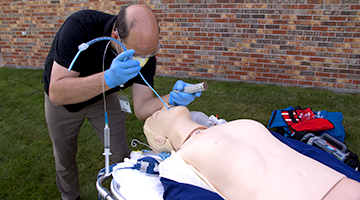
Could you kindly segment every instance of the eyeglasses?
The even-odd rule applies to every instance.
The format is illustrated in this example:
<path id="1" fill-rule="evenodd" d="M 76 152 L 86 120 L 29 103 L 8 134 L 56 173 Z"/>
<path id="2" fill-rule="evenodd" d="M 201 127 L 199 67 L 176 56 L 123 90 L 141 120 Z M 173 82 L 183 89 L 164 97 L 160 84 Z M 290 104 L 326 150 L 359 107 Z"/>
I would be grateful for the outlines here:
<path id="1" fill-rule="evenodd" d="M 160 48 L 160 44 L 159 42 L 157 48 L 155 52 L 149 55 L 140 55 L 135 53 L 134 52 L 133 57 L 137 57 L 144 58 L 144 59 L 149 58 L 154 56 L 159 52 Z M 117 33 L 119 37 L 120 42 L 123 44 L 126 49 L 122 49 L 124 50 L 127 50 L 128 49 L 125 44 L 118 31 L 116 27 L 115 30 Z"/>

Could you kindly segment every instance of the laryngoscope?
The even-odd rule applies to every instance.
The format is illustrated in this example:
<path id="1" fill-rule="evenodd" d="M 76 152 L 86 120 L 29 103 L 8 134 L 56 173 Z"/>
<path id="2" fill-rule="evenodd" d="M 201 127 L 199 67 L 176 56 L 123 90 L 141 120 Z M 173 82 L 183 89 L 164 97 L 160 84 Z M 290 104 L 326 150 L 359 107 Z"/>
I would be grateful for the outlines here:
<path id="1" fill-rule="evenodd" d="M 201 82 L 201 83 L 185 86 L 182 91 L 183 92 L 191 94 L 198 92 L 206 91 L 208 88 L 208 86 L 206 82 Z M 180 92 L 179 90 L 175 90 L 175 92 L 179 93 Z"/>

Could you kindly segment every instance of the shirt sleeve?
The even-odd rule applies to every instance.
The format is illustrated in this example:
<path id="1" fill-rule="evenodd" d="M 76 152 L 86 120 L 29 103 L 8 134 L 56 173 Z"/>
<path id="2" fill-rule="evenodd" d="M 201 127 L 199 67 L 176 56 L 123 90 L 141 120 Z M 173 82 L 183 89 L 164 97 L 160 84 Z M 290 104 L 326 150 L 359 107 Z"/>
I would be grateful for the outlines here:
<path id="1" fill-rule="evenodd" d="M 67 68 L 69 68 L 69 67 L 71 63 L 78 51 L 78 46 L 87 41 L 84 41 L 86 38 L 84 31 L 81 26 L 77 21 L 77 20 L 71 17 L 69 17 L 66 21 L 61 28 L 62 29 L 56 37 L 54 42 L 53 43 L 55 46 L 53 55 L 52 55 L 54 60 L 61 65 Z M 81 65 L 80 60 L 78 61 L 77 59 L 77 65 L 76 65 L 71 69 L 77 71 L 77 67 L 75 66 L 80 66 Z"/>

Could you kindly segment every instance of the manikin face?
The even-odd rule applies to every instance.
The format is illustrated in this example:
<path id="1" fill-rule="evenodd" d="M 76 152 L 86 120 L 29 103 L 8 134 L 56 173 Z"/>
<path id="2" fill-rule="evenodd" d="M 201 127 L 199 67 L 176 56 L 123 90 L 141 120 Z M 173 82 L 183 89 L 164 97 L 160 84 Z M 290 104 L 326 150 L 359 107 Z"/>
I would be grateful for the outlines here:
<path id="1" fill-rule="evenodd" d="M 191 118 L 190 112 L 186 107 L 182 106 L 177 106 L 175 107 L 171 107 L 169 111 L 165 107 L 161 110 L 157 111 L 145 121 L 144 128 L 144 132 L 146 136 L 148 142 L 151 147 L 155 150 L 159 152 L 170 152 L 174 149 L 171 143 L 167 138 L 169 133 L 174 129 L 174 123 L 180 122 L 185 117 Z"/>
<path id="2" fill-rule="evenodd" d="M 174 106 L 169 108 L 169 110 L 164 107 L 160 110 L 155 112 L 147 119 L 147 123 L 150 129 L 157 135 L 163 136 L 167 137 L 166 133 L 172 130 L 174 124 L 178 122 L 183 117 L 187 117 L 191 118 L 191 116 L 189 110 L 184 106 Z"/>

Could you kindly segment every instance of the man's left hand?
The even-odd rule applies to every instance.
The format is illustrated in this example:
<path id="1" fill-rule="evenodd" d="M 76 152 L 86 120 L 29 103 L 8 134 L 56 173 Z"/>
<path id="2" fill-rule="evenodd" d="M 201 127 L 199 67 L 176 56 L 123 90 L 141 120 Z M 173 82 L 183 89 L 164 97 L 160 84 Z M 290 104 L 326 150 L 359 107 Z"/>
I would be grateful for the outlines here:
<path id="1" fill-rule="evenodd" d="M 173 87 L 173 91 L 170 92 L 169 101 L 170 105 L 175 105 L 175 106 L 179 105 L 182 106 L 186 106 L 190 104 L 196 97 L 200 97 L 201 93 L 202 92 L 198 92 L 191 94 L 183 92 L 184 87 L 191 85 L 194 85 L 185 82 L 181 80 L 178 80 Z"/>

